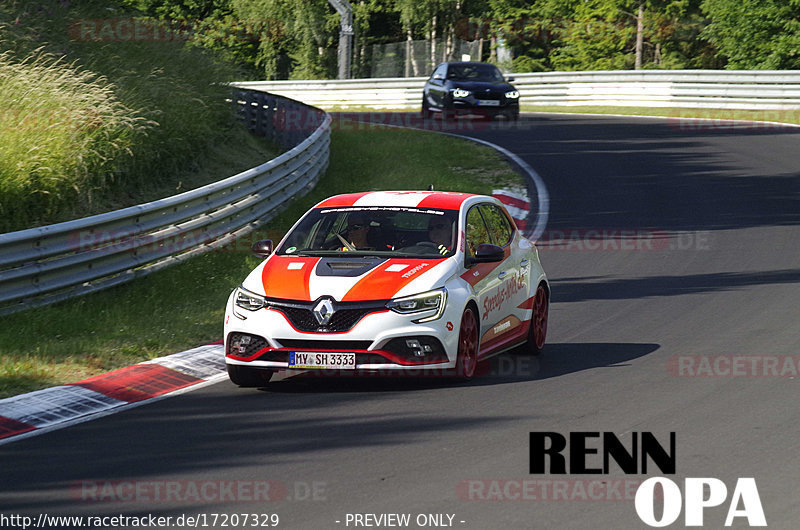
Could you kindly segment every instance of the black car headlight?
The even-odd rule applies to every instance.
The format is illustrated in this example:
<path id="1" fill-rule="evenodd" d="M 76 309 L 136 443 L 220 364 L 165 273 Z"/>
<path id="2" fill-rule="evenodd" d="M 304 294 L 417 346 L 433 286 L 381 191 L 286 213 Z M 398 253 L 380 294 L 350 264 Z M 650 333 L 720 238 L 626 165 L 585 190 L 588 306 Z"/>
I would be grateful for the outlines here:
<path id="1" fill-rule="evenodd" d="M 236 310 L 239 308 L 244 309 L 249 312 L 257 311 L 267 306 L 265 297 L 252 292 L 239 285 L 234 292 L 234 302 L 233 313 L 238 317 L 243 319 L 247 318 L 246 314 Z"/>
<path id="2" fill-rule="evenodd" d="M 512 90 L 505 93 L 505 97 L 508 99 L 518 99 L 520 95 L 518 91 L 516 90 Z"/>
<path id="3" fill-rule="evenodd" d="M 472 92 L 459 88 L 457 88 L 453 90 L 452 94 L 454 98 L 465 98 L 470 96 Z"/>
<path id="4" fill-rule="evenodd" d="M 400 314 L 412 314 L 433 311 L 433 314 L 429 314 L 421 318 L 412 321 L 416 323 L 422 323 L 432 321 L 441 317 L 444 312 L 447 294 L 446 289 L 442 288 L 410 296 L 404 297 L 394 299 L 387 303 L 386 307 Z"/>

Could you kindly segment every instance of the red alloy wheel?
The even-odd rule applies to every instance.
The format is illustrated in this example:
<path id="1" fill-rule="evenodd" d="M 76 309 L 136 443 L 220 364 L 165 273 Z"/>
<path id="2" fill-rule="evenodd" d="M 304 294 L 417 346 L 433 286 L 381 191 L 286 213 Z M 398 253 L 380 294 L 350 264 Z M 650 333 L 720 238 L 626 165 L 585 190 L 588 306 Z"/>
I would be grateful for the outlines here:
<path id="1" fill-rule="evenodd" d="M 543 285 L 539 285 L 536 292 L 531 325 L 532 327 L 532 345 L 536 354 L 540 353 L 544 347 L 547 333 L 549 303 L 546 291 Z"/>
<path id="2" fill-rule="evenodd" d="M 459 335 L 457 361 L 457 376 L 467 380 L 472 378 L 475 372 L 477 364 L 478 342 L 478 332 L 477 323 L 474 312 L 471 308 L 467 308 L 462 316 Z"/>

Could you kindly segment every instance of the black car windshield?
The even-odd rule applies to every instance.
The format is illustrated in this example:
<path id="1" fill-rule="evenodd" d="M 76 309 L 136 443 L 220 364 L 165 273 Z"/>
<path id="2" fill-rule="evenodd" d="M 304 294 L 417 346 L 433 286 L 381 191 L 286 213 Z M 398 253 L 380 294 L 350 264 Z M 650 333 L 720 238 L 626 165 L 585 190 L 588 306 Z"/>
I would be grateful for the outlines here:
<path id="1" fill-rule="evenodd" d="M 450 210 L 386 206 L 373 207 L 316 208 L 307 213 L 288 235 L 276 251 L 278 255 L 337 256 L 370 256 L 408 258 L 440 258 L 452 256 L 456 251 L 458 210 Z"/>
<path id="2" fill-rule="evenodd" d="M 478 81 L 496 83 L 500 83 L 505 81 L 503 75 L 495 66 L 487 64 L 453 64 L 448 67 L 447 78 L 450 79 L 464 81 Z"/>

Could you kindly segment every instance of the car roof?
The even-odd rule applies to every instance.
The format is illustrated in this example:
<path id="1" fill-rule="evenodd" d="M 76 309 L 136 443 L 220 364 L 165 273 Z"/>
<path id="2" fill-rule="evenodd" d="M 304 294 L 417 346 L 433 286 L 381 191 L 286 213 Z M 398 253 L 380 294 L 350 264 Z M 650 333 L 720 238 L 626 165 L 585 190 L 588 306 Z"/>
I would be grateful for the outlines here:
<path id="1" fill-rule="evenodd" d="M 453 62 L 446 62 L 441 64 L 454 65 L 480 65 L 497 66 L 490 63 L 481 62 L 475 61 L 457 61 Z"/>
<path id="2" fill-rule="evenodd" d="M 366 192 L 337 195 L 324 200 L 317 204 L 315 208 L 347 207 L 352 206 L 385 206 L 420 207 L 442 209 L 452 209 L 457 210 L 461 208 L 462 204 L 470 198 L 483 196 L 468 193 L 435 191 L 377 191 L 375 192 Z"/>

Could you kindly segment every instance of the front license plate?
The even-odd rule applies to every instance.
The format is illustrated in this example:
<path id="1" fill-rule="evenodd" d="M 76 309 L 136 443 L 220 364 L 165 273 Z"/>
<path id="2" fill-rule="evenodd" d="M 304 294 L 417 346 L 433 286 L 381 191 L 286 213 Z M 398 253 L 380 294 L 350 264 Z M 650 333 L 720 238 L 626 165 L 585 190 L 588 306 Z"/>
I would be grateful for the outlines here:
<path id="1" fill-rule="evenodd" d="M 315 369 L 355 369 L 356 365 L 356 353 L 310 352 L 290 352 L 288 364 L 290 368 Z"/>
<path id="2" fill-rule="evenodd" d="M 480 106 L 498 106 L 500 105 L 500 101 L 498 100 L 477 100 L 477 104 Z"/>

